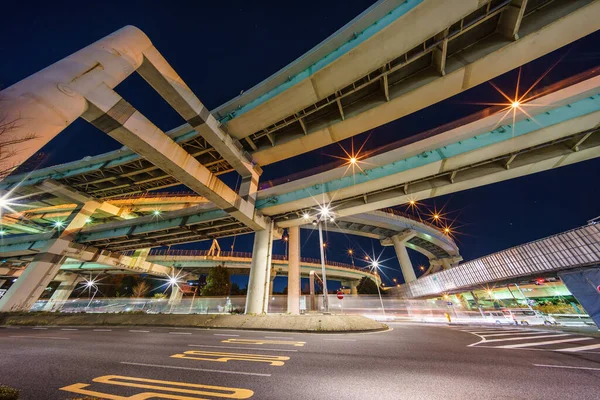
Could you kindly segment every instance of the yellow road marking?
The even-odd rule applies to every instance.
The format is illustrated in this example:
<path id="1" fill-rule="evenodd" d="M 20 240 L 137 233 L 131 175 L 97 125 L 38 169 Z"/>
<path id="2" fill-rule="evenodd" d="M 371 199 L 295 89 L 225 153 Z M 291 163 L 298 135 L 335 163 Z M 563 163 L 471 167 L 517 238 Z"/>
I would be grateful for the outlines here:
<path id="1" fill-rule="evenodd" d="M 230 339 L 222 340 L 222 343 L 229 343 L 246 344 L 261 345 L 265 344 L 274 345 L 290 345 L 300 347 L 304 346 L 307 342 L 295 341 L 274 340 L 254 339 L 238 339 L 232 338 Z"/>
<path id="2" fill-rule="evenodd" d="M 251 354 L 235 353 L 214 352 L 194 350 L 186 351 L 182 354 L 176 354 L 171 356 L 171 358 L 177 358 L 219 362 L 236 361 L 248 361 L 265 362 L 269 363 L 273 366 L 283 366 L 285 361 L 289 360 L 289 357 Z"/>
<path id="3" fill-rule="evenodd" d="M 254 393 L 253 391 L 246 389 L 214 386 L 168 381 L 113 375 L 107 375 L 95 378 L 91 381 L 98 383 L 146 389 L 160 390 L 172 393 L 179 393 L 186 394 L 186 396 L 175 394 L 152 392 L 143 392 L 128 397 L 109 394 L 85 389 L 91 384 L 79 383 L 60 388 L 60 390 L 112 400 L 142 400 L 153 399 L 190 400 L 201 400 L 208 396 L 219 398 L 238 399 L 246 399 L 251 397 Z"/>

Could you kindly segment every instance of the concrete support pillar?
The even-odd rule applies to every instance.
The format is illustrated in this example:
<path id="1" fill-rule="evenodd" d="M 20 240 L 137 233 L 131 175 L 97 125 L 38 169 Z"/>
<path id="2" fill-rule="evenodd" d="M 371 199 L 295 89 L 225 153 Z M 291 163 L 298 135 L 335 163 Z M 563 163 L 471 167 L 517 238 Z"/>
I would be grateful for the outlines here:
<path id="1" fill-rule="evenodd" d="M 416 280 L 416 276 L 411 262 L 406 248 L 401 237 L 399 235 L 395 235 L 391 238 L 393 243 L 396 254 L 399 261 L 403 276 L 406 283 L 408 283 Z"/>
<path id="2" fill-rule="evenodd" d="M 75 274 L 63 274 L 63 279 L 60 283 L 42 310 L 47 311 L 55 311 L 61 308 L 68 299 L 71 294 L 75 289 L 77 285 L 81 280 L 81 277 Z"/>
<path id="3" fill-rule="evenodd" d="M 351 291 L 351 295 L 353 296 L 358 295 L 358 285 L 359 281 L 351 281 L 349 286 L 350 286 Z"/>
<path id="4" fill-rule="evenodd" d="M 300 270 L 300 228 L 296 226 L 288 228 L 288 233 L 289 239 L 288 243 L 289 247 L 288 276 L 288 287 L 287 312 L 291 314 L 296 315 L 300 313 L 300 298 L 301 290 L 300 285 L 301 281 Z"/>
<path id="5" fill-rule="evenodd" d="M 64 254 L 72 239 L 76 234 L 85 224 L 88 217 L 90 217 L 100 204 L 95 201 L 90 201 L 72 213 L 73 217 L 58 238 L 52 240 L 36 255 L 16 281 L 0 300 L 0 312 L 19 311 L 28 311 L 37 300 L 48 285 L 54 278 L 57 274 L 62 264 L 66 258 Z"/>
<path id="6" fill-rule="evenodd" d="M 444 269 L 449 269 L 451 268 L 451 264 L 449 259 L 445 258 L 440 261 L 442 261 L 442 265 Z"/>
<path id="7" fill-rule="evenodd" d="M 271 267 L 270 263 L 272 242 L 272 223 L 270 223 L 267 229 L 255 232 L 253 251 L 249 279 L 245 310 L 245 314 L 261 314 L 265 312 L 265 301 L 269 299 L 266 295 L 267 291 L 266 285 L 270 282 L 269 276 Z"/>
<path id="8" fill-rule="evenodd" d="M 172 289 L 168 304 L 173 305 L 179 304 L 181 301 L 183 297 L 183 293 L 178 287 L 174 286 Z"/>
<path id="9" fill-rule="evenodd" d="M 269 295 L 269 296 L 273 296 L 274 288 L 274 279 L 276 278 L 277 272 L 274 268 L 271 268 L 270 275 Z"/>

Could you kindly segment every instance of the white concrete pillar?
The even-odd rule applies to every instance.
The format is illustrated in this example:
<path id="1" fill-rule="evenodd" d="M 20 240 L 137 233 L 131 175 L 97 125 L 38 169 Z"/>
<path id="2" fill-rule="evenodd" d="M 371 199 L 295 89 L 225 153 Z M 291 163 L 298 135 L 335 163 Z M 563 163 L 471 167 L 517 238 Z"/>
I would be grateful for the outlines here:
<path id="1" fill-rule="evenodd" d="M 451 268 L 451 264 L 449 259 L 445 258 L 441 260 L 443 268 L 445 269 L 449 269 Z"/>
<path id="2" fill-rule="evenodd" d="M 61 308 L 68 299 L 71 294 L 81 279 L 78 275 L 70 273 L 72 274 L 62 274 L 64 280 L 60 282 L 59 286 L 56 289 L 42 310 L 46 311 L 55 311 Z"/>
<path id="3" fill-rule="evenodd" d="M 405 282 L 408 283 L 416 280 L 416 276 L 406 248 L 404 244 L 402 239 L 397 234 L 391 237 L 394 247 L 402 272 Z"/>
<path id="4" fill-rule="evenodd" d="M 176 286 L 175 285 L 172 289 L 168 304 L 174 305 L 180 303 L 183 297 L 183 292 Z"/>
<path id="5" fill-rule="evenodd" d="M 38 299 L 42 293 L 57 274 L 62 264 L 66 258 L 64 252 L 77 232 L 84 226 L 88 217 L 90 217 L 100 204 L 95 201 L 90 201 L 74 212 L 78 212 L 71 220 L 60 236 L 56 239 L 52 240 L 37 254 L 21 274 L 19 278 L 10 288 L 0 300 L 0 312 L 21 311 L 28 311 Z"/>
<path id="6" fill-rule="evenodd" d="M 264 300 L 263 303 L 263 313 L 268 313 L 269 309 L 269 305 L 271 297 L 270 294 L 269 285 L 272 287 L 272 283 L 271 276 L 275 269 L 272 266 L 272 254 L 273 236 L 273 232 L 274 224 L 272 221 L 269 226 L 270 226 L 271 233 L 269 235 L 267 259 L 267 268 Z"/>
<path id="7" fill-rule="evenodd" d="M 249 279 L 245 309 L 245 314 L 261 314 L 265 312 L 265 305 L 266 286 L 269 282 L 270 268 L 270 255 L 271 251 L 270 247 L 272 243 L 272 223 L 267 229 L 255 232 L 253 251 Z"/>
<path id="8" fill-rule="evenodd" d="M 349 286 L 350 286 L 351 291 L 351 295 L 353 296 L 358 295 L 358 285 L 359 281 L 351 281 Z"/>
<path id="9" fill-rule="evenodd" d="M 291 314 L 296 315 L 300 313 L 301 276 L 300 275 L 300 228 L 298 226 L 288 228 L 289 241 L 288 242 L 289 248 L 288 252 L 289 256 L 288 267 L 288 287 L 287 308 L 287 312 Z"/>

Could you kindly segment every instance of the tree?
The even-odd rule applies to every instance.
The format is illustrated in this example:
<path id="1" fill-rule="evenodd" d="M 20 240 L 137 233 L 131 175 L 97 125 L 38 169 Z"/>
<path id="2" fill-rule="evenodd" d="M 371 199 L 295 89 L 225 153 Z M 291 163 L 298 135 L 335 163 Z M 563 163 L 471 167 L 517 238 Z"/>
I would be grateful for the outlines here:
<path id="1" fill-rule="evenodd" d="M 371 279 L 365 276 L 365 277 L 361 278 L 361 279 L 358 285 L 358 294 L 378 294 L 378 291 L 376 283 Z"/>
<path id="2" fill-rule="evenodd" d="M 145 281 L 142 280 L 133 287 L 132 292 L 132 297 L 139 298 L 145 297 L 148 292 L 149 292 L 150 288 L 149 284 Z"/>
<path id="3" fill-rule="evenodd" d="M 237 283 L 232 283 L 231 285 L 231 289 L 230 294 L 233 295 L 241 295 L 242 293 L 242 291 Z"/>
<path id="4" fill-rule="evenodd" d="M 206 280 L 206 286 L 202 289 L 201 294 L 203 296 L 225 296 L 229 295 L 230 289 L 230 279 L 228 270 L 222 264 L 211 269 Z"/>

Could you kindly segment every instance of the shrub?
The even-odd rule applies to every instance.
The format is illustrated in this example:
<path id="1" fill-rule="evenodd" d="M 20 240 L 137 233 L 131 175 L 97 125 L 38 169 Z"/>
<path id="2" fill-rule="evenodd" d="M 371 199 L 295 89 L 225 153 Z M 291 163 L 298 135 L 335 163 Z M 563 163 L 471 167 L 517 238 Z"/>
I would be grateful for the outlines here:
<path id="1" fill-rule="evenodd" d="M 19 396 L 19 390 L 16 389 L 5 385 L 0 385 L 0 400 L 18 400 Z"/>

